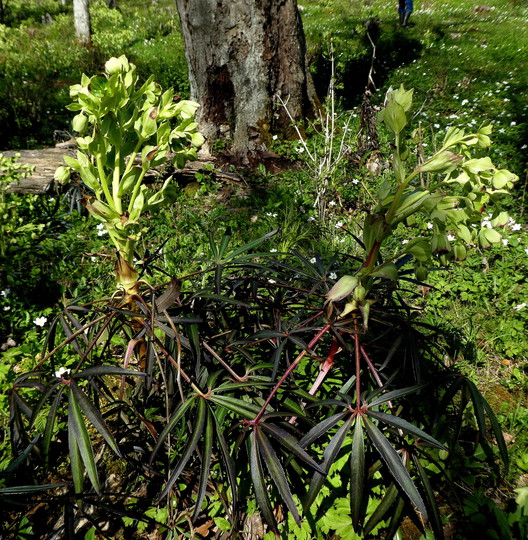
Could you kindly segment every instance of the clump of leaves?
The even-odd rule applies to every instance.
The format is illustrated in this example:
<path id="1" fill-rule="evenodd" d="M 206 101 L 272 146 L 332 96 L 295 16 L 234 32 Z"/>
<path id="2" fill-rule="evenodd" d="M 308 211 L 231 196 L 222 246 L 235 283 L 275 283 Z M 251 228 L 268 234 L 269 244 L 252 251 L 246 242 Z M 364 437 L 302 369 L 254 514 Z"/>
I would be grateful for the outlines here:
<path id="1" fill-rule="evenodd" d="M 150 169 L 164 165 L 169 158 L 168 153 L 172 153 L 171 159 L 176 166 L 181 167 L 189 160 L 196 159 L 196 152 L 204 140 L 193 117 L 199 104 L 185 100 L 176 102 L 172 89 L 163 92 L 152 76 L 138 88 L 138 77 L 135 66 L 122 56 L 109 60 L 105 65 L 105 72 L 90 78 L 83 74 L 81 84 L 70 87 L 70 95 L 74 102 L 66 108 L 79 113 L 73 118 L 73 129 L 82 136 L 76 138 L 78 149 L 76 158 L 64 157 L 68 167 L 60 167 L 54 176 L 63 183 L 68 181 L 72 170 L 78 173 L 89 192 L 84 197 L 82 202 L 91 215 L 103 223 L 117 251 L 118 257 L 116 272 L 118 286 L 132 294 L 137 292 L 139 274 L 133 267 L 134 249 L 142 233 L 142 215 L 159 210 L 175 199 L 176 190 L 171 177 L 165 179 L 161 188 L 153 192 L 144 183 L 145 175 Z"/>

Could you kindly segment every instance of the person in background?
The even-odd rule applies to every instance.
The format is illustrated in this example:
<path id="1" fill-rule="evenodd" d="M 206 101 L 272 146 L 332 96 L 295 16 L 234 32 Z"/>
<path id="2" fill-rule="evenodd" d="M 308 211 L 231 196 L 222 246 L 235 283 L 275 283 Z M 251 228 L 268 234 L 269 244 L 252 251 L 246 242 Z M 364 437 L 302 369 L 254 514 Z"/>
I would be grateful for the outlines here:
<path id="1" fill-rule="evenodd" d="M 399 0 L 399 5 L 398 9 L 400 21 L 401 26 L 404 27 L 408 26 L 408 21 L 411 14 L 413 10 L 413 0 Z"/>

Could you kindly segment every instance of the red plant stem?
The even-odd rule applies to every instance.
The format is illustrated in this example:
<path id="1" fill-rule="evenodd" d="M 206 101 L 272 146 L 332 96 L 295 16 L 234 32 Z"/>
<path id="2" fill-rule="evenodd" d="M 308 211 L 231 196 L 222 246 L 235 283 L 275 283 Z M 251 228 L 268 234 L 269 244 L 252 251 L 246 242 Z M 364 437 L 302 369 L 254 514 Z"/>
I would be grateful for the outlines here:
<path id="1" fill-rule="evenodd" d="M 361 408 L 361 404 L 360 391 L 361 390 L 360 377 L 361 362 L 360 347 L 358 321 L 356 317 L 355 322 L 355 329 L 356 333 L 354 335 L 355 350 L 356 370 L 356 408 L 358 412 Z"/>
<path id="2" fill-rule="evenodd" d="M 369 357 L 363 347 L 360 344 L 360 350 L 363 357 L 366 361 L 376 381 L 380 387 L 383 387 L 383 383 L 377 371 Z"/>
<path id="3" fill-rule="evenodd" d="M 363 265 L 364 268 L 369 268 L 367 269 L 371 270 L 375 263 L 376 263 L 381 245 L 381 242 L 380 242 L 376 240 L 373 244 Z"/>
<path id="4" fill-rule="evenodd" d="M 328 324 L 322 328 L 310 342 L 305 350 L 301 352 L 288 368 L 272 390 L 259 412 L 253 420 L 248 423 L 255 425 L 254 424 L 258 423 L 265 412 L 266 409 L 277 392 L 287 378 L 293 371 L 304 357 L 309 349 L 311 349 L 328 331 L 332 326 Z"/>
<path id="5" fill-rule="evenodd" d="M 238 376 L 224 360 L 205 342 L 203 342 L 204 347 L 210 352 L 213 356 L 231 375 L 237 382 L 245 382 L 246 378 L 247 377 L 242 377 Z"/>

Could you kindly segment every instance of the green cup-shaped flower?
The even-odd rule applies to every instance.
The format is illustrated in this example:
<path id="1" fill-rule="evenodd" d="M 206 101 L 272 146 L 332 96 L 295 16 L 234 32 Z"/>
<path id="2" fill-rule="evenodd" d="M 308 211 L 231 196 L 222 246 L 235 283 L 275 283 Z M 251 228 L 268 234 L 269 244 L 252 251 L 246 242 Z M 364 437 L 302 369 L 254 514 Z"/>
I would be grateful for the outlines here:
<path id="1" fill-rule="evenodd" d="M 105 72 L 111 75 L 118 73 L 124 73 L 129 71 L 130 65 L 126 56 L 123 55 L 118 58 L 114 57 L 110 58 L 105 64 Z"/>

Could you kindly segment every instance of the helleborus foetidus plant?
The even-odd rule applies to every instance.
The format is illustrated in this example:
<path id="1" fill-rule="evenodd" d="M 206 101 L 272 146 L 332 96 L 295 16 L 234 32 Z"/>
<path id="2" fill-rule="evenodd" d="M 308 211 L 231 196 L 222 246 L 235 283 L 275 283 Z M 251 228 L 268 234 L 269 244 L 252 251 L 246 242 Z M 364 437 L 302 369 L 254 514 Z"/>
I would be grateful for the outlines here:
<path id="1" fill-rule="evenodd" d="M 136 67 L 123 56 L 108 60 L 103 73 L 90 77 L 83 75 L 80 83 L 69 88 L 73 103 L 66 108 L 77 113 L 72 122 L 73 128 L 80 136 L 76 138 L 78 149 L 76 158 L 64 156 L 67 167 L 60 167 L 55 174 L 56 179 L 63 183 L 69 180 L 71 170 L 76 171 L 89 191 L 83 199 L 84 205 L 93 216 L 104 224 L 117 251 L 118 259 L 116 274 L 118 286 L 128 292 L 136 292 L 139 275 L 133 267 L 134 248 L 141 235 L 141 216 L 146 212 L 152 212 L 175 199 L 176 189 L 168 177 L 158 191 L 152 191 L 143 182 L 145 175 L 151 168 L 163 165 L 171 152 L 175 166 L 182 167 L 186 161 L 196 159 L 198 148 L 205 142 L 198 130 L 194 117 L 198 104 L 191 101 L 175 102 L 172 88 L 164 92 L 152 77 L 139 87 Z"/>
<path id="2" fill-rule="evenodd" d="M 343 276 L 328 293 L 327 298 L 330 303 L 347 299 L 343 315 L 359 309 L 367 323 L 371 301 L 368 294 L 377 277 L 396 281 L 400 277 L 396 261 L 407 255 L 413 255 L 417 280 L 425 280 L 428 268 L 436 256 L 444 265 L 449 259 L 464 260 L 468 247 L 477 244 L 484 248 L 501 241 L 501 234 L 495 229 L 506 224 L 510 218 L 496 204 L 500 195 L 508 192 L 518 178 L 511 171 L 496 168 L 489 157 L 473 157 L 490 146 L 491 125 L 485 123 L 476 133 L 466 133 L 463 129 L 452 127 L 448 129 L 441 147 L 423 163 L 409 168 L 410 153 L 405 140 L 405 130 L 410 123 L 413 90 L 406 91 L 403 87 L 388 91 L 384 108 L 379 112 L 379 119 L 388 129 L 393 139 L 392 180 L 384 182 L 377 194 L 377 205 L 366 217 L 363 224 L 363 243 L 367 256 L 360 270 L 353 276 Z M 402 222 L 411 226 L 419 213 L 432 223 L 430 234 L 417 237 L 409 241 L 393 259 L 380 262 L 380 250 Z M 492 228 L 481 226 L 483 211 L 490 212 Z M 430 177 L 427 186 L 421 185 L 420 175 L 426 173 Z"/>

